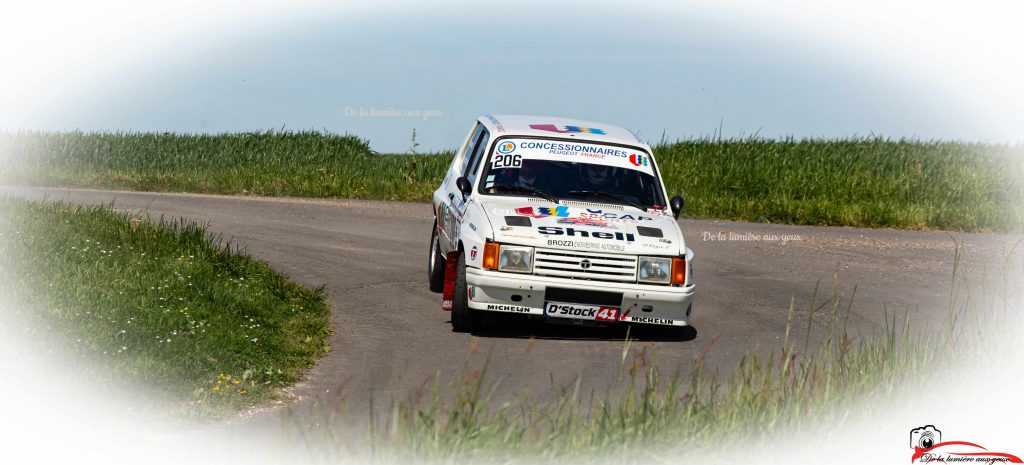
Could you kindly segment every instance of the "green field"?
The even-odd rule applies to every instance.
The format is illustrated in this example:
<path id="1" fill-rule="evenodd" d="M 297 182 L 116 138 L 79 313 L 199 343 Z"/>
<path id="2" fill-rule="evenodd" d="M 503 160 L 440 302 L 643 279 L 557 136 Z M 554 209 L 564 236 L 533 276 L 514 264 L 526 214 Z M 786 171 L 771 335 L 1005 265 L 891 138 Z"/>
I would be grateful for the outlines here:
<path id="1" fill-rule="evenodd" d="M 280 388 L 297 381 L 314 360 L 328 351 L 329 312 L 322 289 L 306 289 L 244 254 L 207 237 L 205 227 L 182 221 L 152 221 L 111 211 L 109 207 L 86 207 L 32 202 L 0 196 L 0 294 L 14 297 L 18 316 L 27 327 L 45 328 L 46 338 L 56 340 L 65 352 L 83 357 L 95 368 L 90 376 L 108 383 L 137 385 L 166 401 L 171 410 L 191 416 L 218 416 L 280 398 Z"/>
<path id="2" fill-rule="evenodd" d="M 691 140 L 656 145 L 655 154 L 670 194 L 680 193 L 686 200 L 685 216 L 778 223 L 1008 232 L 1022 231 L 1024 215 L 1024 146 L 961 142 L 922 141 L 869 138 L 838 140 Z M 452 152 L 424 155 L 379 155 L 372 152 L 367 141 L 355 137 L 313 132 L 268 132 L 209 135 L 161 133 L 5 133 L 0 136 L 0 184 L 282 196 L 428 201 L 450 162 Z"/>

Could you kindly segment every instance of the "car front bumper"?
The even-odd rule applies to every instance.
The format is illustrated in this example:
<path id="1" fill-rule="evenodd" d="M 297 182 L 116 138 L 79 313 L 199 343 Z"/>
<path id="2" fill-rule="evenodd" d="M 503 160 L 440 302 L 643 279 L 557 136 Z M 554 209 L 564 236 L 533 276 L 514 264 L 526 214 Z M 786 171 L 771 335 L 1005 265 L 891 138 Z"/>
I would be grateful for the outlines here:
<path id="1" fill-rule="evenodd" d="M 469 309 L 521 314 L 545 317 L 546 292 L 548 287 L 576 290 L 622 293 L 618 322 L 676 326 L 688 326 L 695 286 L 691 284 L 683 286 L 666 286 L 581 280 L 467 268 L 466 273 Z M 582 302 L 562 302 L 567 303 L 586 303 Z"/>

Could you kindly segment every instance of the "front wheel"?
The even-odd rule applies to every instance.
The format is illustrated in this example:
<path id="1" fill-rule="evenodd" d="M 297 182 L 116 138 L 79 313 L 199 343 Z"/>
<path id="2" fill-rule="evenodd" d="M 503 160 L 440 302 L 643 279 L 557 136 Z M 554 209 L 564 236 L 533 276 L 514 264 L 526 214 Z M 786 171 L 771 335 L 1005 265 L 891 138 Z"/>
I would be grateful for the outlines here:
<path id="1" fill-rule="evenodd" d="M 435 221 L 429 247 L 428 268 L 428 279 L 430 291 L 437 293 L 443 292 L 444 284 L 445 264 L 443 256 L 440 250 L 439 239 L 436 220 Z"/>
<path id="2" fill-rule="evenodd" d="M 453 329 L 458 332 L 470 332 L 480 328 L 482 318 L 479 311 L 474 311 L 469 308 L 468 301 L 466 274 L 465 254 L 461 252 L 458 256 L 457 269 L 454 281 L 454 289 L 452 300 L 451 322 Z"/>

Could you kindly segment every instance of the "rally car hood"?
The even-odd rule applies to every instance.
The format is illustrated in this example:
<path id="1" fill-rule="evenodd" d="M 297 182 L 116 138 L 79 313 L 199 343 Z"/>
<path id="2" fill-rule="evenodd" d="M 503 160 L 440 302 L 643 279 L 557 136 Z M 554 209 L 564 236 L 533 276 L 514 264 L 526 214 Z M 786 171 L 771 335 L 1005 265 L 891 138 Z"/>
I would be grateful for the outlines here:
<path id="1" fill-rule="evenodd" d="M 649 209 L 645 211 L 633 207 L 600 203 L 569 201 L 555 203 L 522 197 L 494 197 L 483 200 L 481 204 L 490 221 L 495 241 L 499 242 L 555 249 L 638 255 L 682 255 L 686 249 L 681 231 L 674 217 L 666 210 Z"/>

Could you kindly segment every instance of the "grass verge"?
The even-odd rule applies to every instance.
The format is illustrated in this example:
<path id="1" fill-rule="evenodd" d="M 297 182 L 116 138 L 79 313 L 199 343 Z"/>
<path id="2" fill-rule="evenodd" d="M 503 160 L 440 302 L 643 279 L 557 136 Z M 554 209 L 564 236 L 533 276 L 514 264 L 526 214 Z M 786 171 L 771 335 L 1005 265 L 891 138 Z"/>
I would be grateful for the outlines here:
<path id="1" fill-rule="evenodd" d="M 768 140 L 753 138 L 736 140 L 701 139 L 658 144 L 653 150 L 670 194 L 680 193 L 687 199 L 686 215 L 694 217 L 796 224 L 1012 232 L 1022 231 L 1024 218 L 1024 149 L 1021 145 L 858 138 L 831 140 Z M 25 132 L 0 134 L 0 182 L 9 184 L 256 195 L 427 201 L 442 179 L 453 155 L 449 152 L 427 155 L 378 155 L 371 152 L 367 141 L 354 137 L 315 132 L 268 132 L 209 135 L 139 133 Z"/>
<path id="2" fill-rule="evenodd" d="M 132 215 L 114 212 L 109 206 L 90 207 L 28 201 L 0 196 L 0 291 L 16 300 L 20 316 L 47 328 L 55 339 L 70 346 L 70 353 L 82 354 L 99 365 L 96 374 L 114 380 L 125 379 L 160 393 L 187 413 L 214 416 L 255 406 L 280 397 L 282 388 L 298 380 L 304 370 L 328 350 L 329 314 L 323 289 L 307 289 L 209 235 L 204 227 L 187 221 L 147 221 Z"/>

